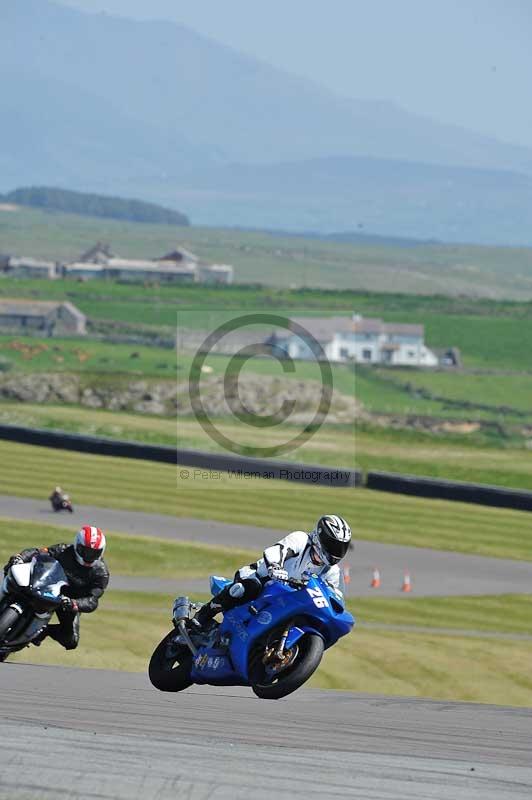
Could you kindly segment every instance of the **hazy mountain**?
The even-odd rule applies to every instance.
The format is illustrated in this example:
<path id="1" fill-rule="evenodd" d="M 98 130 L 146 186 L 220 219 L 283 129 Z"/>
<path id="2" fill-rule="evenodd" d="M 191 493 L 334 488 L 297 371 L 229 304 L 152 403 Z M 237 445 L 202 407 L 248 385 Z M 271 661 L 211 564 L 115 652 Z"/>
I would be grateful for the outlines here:
<path id="1" fill-rule="evenodd" d="M 87 14 L 43 0 L 8 0 L 2 4 L 0 32 L 0 68 L 3 75 L 7 69 L 12 93 L 17 89 L 18 76 L 26 78 L 18 98 L 23 101 L 28 90 L 27 77 L 62 83 L 51 87 L 56 95 L 64 90 L 65 102 L 56 126 L 67 126 L 72 119 L 69 87 L 80 93 L 80 106 L 89 95 L 102 102 L 100 113 L 92 117 L 92 125 L 112 125 L 113 111 L 118 117 L 119 127 L 127 120 L 155 137 L 154 151 L 159 142 L 155 131 L 165 131 L 167 140 L 180 150 L 185 140 L 201 150 L 204 156 L 232 162 L 270 162 L 335 155 L 361 155 L 505 169 L 532 170 L 532 152 L 410 114 L 389 103 L 346 100 L 306 80 L 282 72 L 170 22 L 138 22 L 97 14 Z"/>
<path id="2" fill-rule="evenodd" d="M 471 238 L 467 220 L 434 228 L 439 221 L 439 189 L 444 173 L 421 179 L 413 164 L 376 170 L 376 160 L 384 159 L 532 173 L 532 151 L 410 114 L 390 103 L 347 100 L 306 80 L 290 75 L 170 22 L 137 22 L 101 14 L 87 14 L 44 0 L 4 0 L 0 13 L 0 192 L 21 184 L 43 184 L 142 197 L 181 208 L 197 222 L 337 230 L 359 219 L 378 222 L 378 232 L 427 238 L 441 235 L 440 228 L 455 230 L 455 238 Z M 475 210 L 479 181 L 463 172 L 461 185 L 467 188 L 466 208 L 475 218 L 475 237 L 492 234 L 491 225 L 503 200 L 480 196 Z M 358 157 L 351 185 L 335 173 L 339 157 Z M 492 175 L 492 190 L 507 199 L 518 178 Z M 515 221 L 512 241 L 529 241 L 532 236 Z M 371 180 L 359 179 L 362 157 L 370 157 Z M 409 195 L 410 222 L 403 220 L 402 193 Z M 413 209 L 426 208 L 412 232 Z M 217 207 L 221 197 L 230 197 L 227 207 Z M 442 197 L 452 207 L 452 191 Z M 415 192 L 428 192 L 427 196 L 414 198 Z"/>

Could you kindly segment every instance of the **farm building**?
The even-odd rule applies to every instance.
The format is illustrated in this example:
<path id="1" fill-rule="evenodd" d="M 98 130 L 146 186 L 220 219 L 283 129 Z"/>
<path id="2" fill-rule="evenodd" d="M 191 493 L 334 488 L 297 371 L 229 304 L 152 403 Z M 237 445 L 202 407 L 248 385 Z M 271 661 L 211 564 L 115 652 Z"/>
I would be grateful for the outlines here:
<path id="1" fill-rule="evenodd" d="M 79 261 L 83 263 L 94 264 L 99 264 L 103 265 L 107 263 L 109 259 L 114 257 L 109 245 L 98 241 L 93 247 L 81 254 Z"/>
<path id="2" fill-rule="evenodd" d="M 200 282 L 211 284 L 231 284 L 233 281 L 233 269 L 232 265 L 220 264 L 205 265 L 201 264 L 198 268 L 198 274 Z"/>
<path id="3" fill-rule="evenodd" d="M 233 266 L 221 264 L 210 264 L 203 262 L 193 253 L 182 247 L 177 247 L 162 257 L 154 259 L 132 259 L 117 257 L 111 250 L 108 244 L 98 242 L 92 247 L 82 254 L 77 261 L 64 264 L 57 264 L 33 258 L 21 257 L 0 254 L 0 275 L 21 278 L 72 278 L 85 281 L 92 279 L 108 279 L 126 282 L 191 283 L 228 284 L 233 282 Z"/>
<path id="4" fill-rule="evenodd" d="M 0 330 L 4 333 L 13 333 L 33 335 L 35 334 L 47 336 L 76 335 L 84 335 L 86 331 L 86 316 L 70 302 L 35 301 L 15 299 L 0 299 Z"/>
<path id="5" fill-rule="evenodd" d="M 62 276 L 82 280 L 88 280 L 94 278 L 104 278 L 104 268 L 101 264 L 97 263 L 84 262 L 80 261 L 63 266 L 62 271 Z"/>
<path id="6" fill-rule="evenodd" d="M 100 242 L 81 255 L 78 262 L 65 265 L 62 270 L 64 276 L 86 280 L 93 278 L 105 278 L 123 281 L 140 282 L 154 281 L 161 283 L 191 283 L 195 282 L 206 283 L 231 283 L 233 278 L 233 267 L 228 265 L 205 264 L 193 253 L 184 248 L 179 247 L 156 259 L 130 259 L 116 257 L 111 251 L 109 246 Z"/>
<path id="7" fill-rule="evenodd" d="M 195 268 L 185 264 L 181 265 L 168 261 L 150 261 L 113 258 L 103 268 L 103 277 L 124 281 L 153 281 L 166 283 L 170 282 L 191 283 L 197 281 L 197 274 Z"/>
<path id="8" fill-rule="evenodd" d="M 10 256 L 2 260 L 1 266 L 3 274 L 7 277 L 22 278 L 30 278 L 53 279 L 57 277 L 57 268 L 56 263 L 28 257 L 20 257 Z"/>

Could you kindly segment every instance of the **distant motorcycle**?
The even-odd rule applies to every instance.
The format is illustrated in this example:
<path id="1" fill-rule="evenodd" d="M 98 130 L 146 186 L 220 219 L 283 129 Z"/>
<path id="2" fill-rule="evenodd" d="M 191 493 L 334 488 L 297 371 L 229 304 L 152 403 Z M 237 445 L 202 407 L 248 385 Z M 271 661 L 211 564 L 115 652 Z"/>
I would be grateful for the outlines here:
<path id="1" fill-rule="evenodd" d="M 152 655 L 148 670 L 151 683 L 161 691 L 178 692 L 194 684 L 250 686 L 258 698 L 279 699 L 295 691 L 307 681 L 319 665 L 324 651 L 350 632 L 355 623 L 353 616 L 345 610 L 343 598 L 316 575 L 304 580 L 269 581 L 258 599 L 228 611 L 220 624 L 214 621 L 208 630 L 196 633 L 187 622 L 198 607 L 185 597 L 177 597 L 173 609 L 174 629 L 161 642 Z M 226 579 L 212 576 L 211 593 L 215 595 L 231 582 Z"/>
<path id="2" fill-rule="evenodd" d="M 54 612 L 61 602 L 61 589 L 69 583 L 60 563 L 47 554 L 40 554 L 27 563 L 15 564 L 10 567 L 0 588 L 0 662 L 5 660 L 10 653 L 23 649 L 44 632 Z"/>
<path id="3" fill-rule="evenodd" d="M 56 497 L 52 496 L 50 499 L 54 512 L 66 511 L 73 512 L 73 507 L 70 499 L 68 495 L 64 495 L 63 497 Z"/>

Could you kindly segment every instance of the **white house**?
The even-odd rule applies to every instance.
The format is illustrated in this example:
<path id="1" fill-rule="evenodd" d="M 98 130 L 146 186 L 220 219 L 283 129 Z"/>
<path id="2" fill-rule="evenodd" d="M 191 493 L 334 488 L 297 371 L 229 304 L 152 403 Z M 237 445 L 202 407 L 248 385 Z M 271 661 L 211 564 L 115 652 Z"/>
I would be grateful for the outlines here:
<path id="1" fill-rule="evenodd" d="M 316 318 L 304 317 L 292 318 L 293 332 L 280 338 L 276 336 L 268 340 L 287 352 L 290 357 L 296 359 L 316 359 L 305 332 L 318 341 L 328 360 L 332 362 L 347 362 L 409 366 L 438 366 L 438 357 L 424 344 L 424 326 L 416 324 L 387 323 L 375 318 L 364 318 L 356 314 L 351 317 Z M 303 329 L 299 333 L 298 326 Z"/>

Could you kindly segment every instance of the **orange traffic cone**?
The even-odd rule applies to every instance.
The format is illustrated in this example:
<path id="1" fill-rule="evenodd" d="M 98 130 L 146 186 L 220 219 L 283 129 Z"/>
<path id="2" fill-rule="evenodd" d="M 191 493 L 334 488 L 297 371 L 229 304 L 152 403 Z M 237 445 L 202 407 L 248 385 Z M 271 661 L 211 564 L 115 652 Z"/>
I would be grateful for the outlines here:
<path id="1" fill-rule="evenodd" d="M 347 563 L 343 568 L 343 579 L 345 584 L 347 585 L 349 584 L 351 579 L 350 576 L 350 567 Z"/>
<path id="2" fill-rule="evenodd" d="M 403 583 L 401 589 L 402 592 L 408 593 L 412 591 L 412 588 L 411 577 L 408 571 L 407 570 L 404 574 Z"/>
<path id="3" fill-rule="evenodd" d="M 370 584 L 371 589 L 372 588 L 379 588 L 381 584 L 381 580 L 380 573 L 378 569 L 379 568 L 374 568 L 373 571 L 372 580 Z"/>

